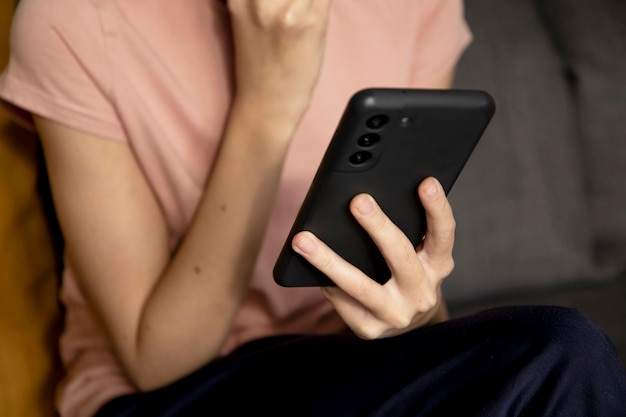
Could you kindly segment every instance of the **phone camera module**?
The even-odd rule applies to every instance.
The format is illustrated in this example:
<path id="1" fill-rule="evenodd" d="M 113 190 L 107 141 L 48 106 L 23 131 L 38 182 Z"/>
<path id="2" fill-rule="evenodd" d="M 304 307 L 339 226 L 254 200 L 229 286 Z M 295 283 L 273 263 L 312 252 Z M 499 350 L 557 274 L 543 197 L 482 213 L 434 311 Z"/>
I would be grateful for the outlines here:
<path id="1" fill-rule="evenodd" d="M 366 122 L 366 126 L 371 129 L 376 130 L 383 128 L 388 122 L 389 120 L 388 116 L 381 114 L 380 115 L 376 115 L 369 118 Z"/>
<path id="2" fill-rule="evenodd" d="M 349 160 L 351 164 L 356 165 L 362 165 L 366 163 L 371 159 L 373 155 L 370 152 L 366 151 L 358 151 L 350 156 Z"/>
<path id="3" fill-rule="evenodd" d="M 378 143 L 381 139 L 379 134 L 374 133 L 367 133 L 362 136 L 357 140 L 357 144 L 361 147 L 366 148 L 371 147 Z"/>

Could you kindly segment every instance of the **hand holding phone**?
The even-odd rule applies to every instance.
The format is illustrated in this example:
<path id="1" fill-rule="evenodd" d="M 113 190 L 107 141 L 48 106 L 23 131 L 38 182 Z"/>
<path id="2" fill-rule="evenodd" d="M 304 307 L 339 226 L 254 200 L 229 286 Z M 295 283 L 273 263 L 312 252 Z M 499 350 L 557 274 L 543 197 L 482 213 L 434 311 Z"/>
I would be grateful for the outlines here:
<path id="1" fill-rule="evenodd" d="M 385 284 L 391 276 L 388 263 L 374 240 L 355 218 L 349 208 L 351 200 L 357 195 L 363 193 L 370 194 L 386 216 L 409 241 L 412 248 L 417 248 L 427 229 L 424 208 L 416 193 L 417 186 L 427 177 L 435 177 L 441 184 L 443 194 L 448 193 L 486 128 L 495 110 L 493 99 L 483 91 L 447 90 L 367 89 L 355 94 L 349 102 L 274 268 L 274 279 L 282 286 L 331 286 L 336 285 L 328 276 L 312 265 L 291 247 L 293 237 L 300 231 L 308 230 L 349 264 L 379 284 Z"/>
<path id="2" fill-rule="evenodd" d="M 384 286 L 373 280 L 340 256 L 309 232 L 300 232 L 293 238 L 294 250 L 333 281 L 337 286 L 323 286 L 322 290 L 341 317 L 354 333 L 366 339 L 394 336 L 428 323 L 442 321 L 447 318 L 446 310 L 442 307 L 441 283 L 452 271 L 454 264 L 452 253 L 454 242 L 455 223 L 451 208 L 441 185 L 433 178 L 427 178 L 418 187 L 418 195 L 425 210 L 428 227 L 425 237 L 416 249 L 403 232 L 392 223 L 370 195 L 360 194 L 350 202 L 350 212 L 379 248 L 390 269 L 391 276 Z"/>

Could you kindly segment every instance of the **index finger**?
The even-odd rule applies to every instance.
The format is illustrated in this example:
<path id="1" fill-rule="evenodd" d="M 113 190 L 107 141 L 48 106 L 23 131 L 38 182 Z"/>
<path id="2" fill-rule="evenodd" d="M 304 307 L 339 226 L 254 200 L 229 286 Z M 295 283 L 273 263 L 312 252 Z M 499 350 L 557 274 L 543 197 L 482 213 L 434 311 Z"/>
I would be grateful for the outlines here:
<path id="1" fill-rule="evenodd" d="M 292 247 L 298 253 L 335 283 L 339 288 L 361 303 L 368 308 L 375 309 L 380 306 L 380 299 L 381 285 L 369 277 L 358 268 L 347 261 L 340 256 L 312 233 L 307 231 L 303 231 L 295 235 L 292 241 Z"/>

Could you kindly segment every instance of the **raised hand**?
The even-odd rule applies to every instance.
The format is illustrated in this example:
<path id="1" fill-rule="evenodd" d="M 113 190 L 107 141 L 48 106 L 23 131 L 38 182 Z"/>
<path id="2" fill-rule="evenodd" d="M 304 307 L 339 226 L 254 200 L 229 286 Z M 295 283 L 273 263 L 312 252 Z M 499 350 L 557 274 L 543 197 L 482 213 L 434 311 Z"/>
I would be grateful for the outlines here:
<path id="1" fill-rule="evenodd" d="M 236 85 L 236 95 L 238 99 L 250 100 L 256 106 L 261 106 L 263 111 L 291 115 L 299 118 L 307 107 L 318 78 L 324 55 L 325 37 L 328 20 L 330 0 L 229 0 L 228 5 L 231 15 L 235 51 Z"/>

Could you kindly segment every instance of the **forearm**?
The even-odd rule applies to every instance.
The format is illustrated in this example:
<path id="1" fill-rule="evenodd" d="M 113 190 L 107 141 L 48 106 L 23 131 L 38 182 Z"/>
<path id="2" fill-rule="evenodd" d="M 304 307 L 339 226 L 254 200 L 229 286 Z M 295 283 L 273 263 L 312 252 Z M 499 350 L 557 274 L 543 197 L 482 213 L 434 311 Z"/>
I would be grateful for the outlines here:
<path id="1" fill-rule="evenodd" d="M 132 364 L 135 382 L 143 389 L 153 388 L 188 373 L 217 356 L 227 335 L 254 266 L 278 185 L 289 140 L 298 122 L 295 117 L 263 118 L 258 106 L 255 113 L 246 103 L 235 103 L 203 197 L 192 224 L 180 246 L 152 291 L 143 308 L 137 329 L 134 356 L 128 362 Z"/>

